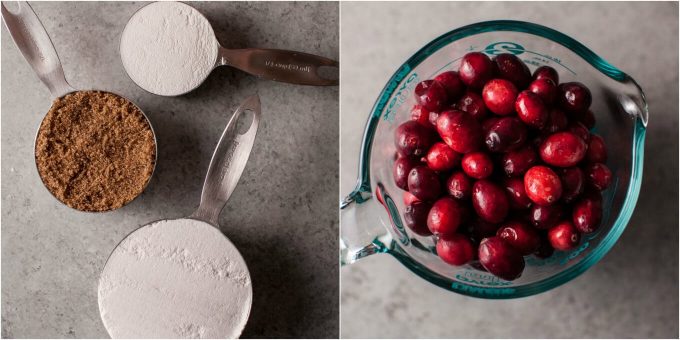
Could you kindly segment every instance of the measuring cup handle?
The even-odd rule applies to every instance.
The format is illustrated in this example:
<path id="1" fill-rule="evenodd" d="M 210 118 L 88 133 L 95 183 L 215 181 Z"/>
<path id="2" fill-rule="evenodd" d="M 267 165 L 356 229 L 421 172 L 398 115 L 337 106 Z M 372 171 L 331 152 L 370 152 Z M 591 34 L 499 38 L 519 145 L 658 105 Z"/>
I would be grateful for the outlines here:
<path id="1" fill-rule="evenodd" d="M 325 86 L 338 85 L 338 79 L 337 74 L 339 69 L 338 62 L 327 58 L 306 53 L 282 50 L 268 49 L 240 49 L 232 50 L 220 48 L 220 58 L 217 64 L 232 66 L 259 77 L 271 80 L 303 85 L 310 85 Z M 330 74 L 325 78 L 327 72 L 335 76 L 334 79 Z M 329 69 L 326 71 L 321 71 L 324 67 Z"/>
<path id="2" fill-rule="evenodd" d="M 190 216 L 217 225 L 219 215 L 236 186 L 246 165 L 253 146 L 261 114 L 261 106 L 259 96 L 253 95 L 245 100 L 237 109 L 229 121 L 223 133 L 213 154 L 207 173 L 202 192 L 199 208 Z M 239 119 L 245 111 L 252 111 L 252 120 L 246 132 L 240 133 L 237 128 Z"/>
<path id="3" fill-rule="evenodd" d="M 28 3 L 24 1 L 17 1 L 18 10 L 14 13 L 10 12 L 3 1 L 1 5 L 1 10 L 3 21 L 13 40 L 23 55 L 40 79 L 48 88 L 54 97 L 60 97 L 75 90 L 67 83 L 64 74 L 63 69 L 56 51 L 44 27 L 35 13 Z"/>

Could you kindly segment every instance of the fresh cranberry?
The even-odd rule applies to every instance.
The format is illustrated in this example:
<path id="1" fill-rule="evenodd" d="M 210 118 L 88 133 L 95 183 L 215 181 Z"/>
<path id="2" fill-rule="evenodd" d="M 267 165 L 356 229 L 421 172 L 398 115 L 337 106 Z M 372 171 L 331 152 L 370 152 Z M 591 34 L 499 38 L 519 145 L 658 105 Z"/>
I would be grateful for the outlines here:
<path id="1" fill-rule="evenodd" d="M 482 53 L 478 52 L 472 52 L 465 55 L 462 59 L 459 69 L 459 77 L 464 84 L 473 88 L 481 89 L 487 81 L 491 79 L 493 75 L 493 64 L 489 57 Z"/>
<path id="2" fill-rule="evenodd" d="M 531 168 L 525 173 L 524 180 L 525 190 L 529 198 L 535 203 L 539 205 L 550 205 L 558 201 L 562 193 L 562 186 L 559 178 L 551 168 L 539 165 Z"/>
<path id="3" fill-rule="evenodd" d="M 461 153 L 465 153 L 477 150 L 481 146 L 482 138 L 482 130 L 479 124 L 471 115 L 459 110 L 449 110 L 441 113 L 436 122 L 437 130 L 445 143 L 455 151 Z"/>
<path id="4" fill-rule="evenodd" d="M 530 91 L 525 90 L 518 94 L 515 104 L 515 109 L 520 119 L 526 124 L 535 128 L 541 129 L 547 124 L 550 116 L 550 113 L 546 106 L 538 95 Z"/>
<path id="5" fill-rule="evenodd" d="M 559 85 L 558 92 L 558 102 L 561 107 L 568 112 L 576 113 L 579 112 L 585 112 L 590 107 L 592 100 L 590 90 L 584 85 L 578 82 L 567 82 Z"/>
<path id="6" fill-rule="evenodd" d="M 545 104 L 550 105 L 553 103 L 557 95 L 557 85 L 551 80 L 546 78 L 534 80 L 529 86 L 527 90 L 537 95 Z"/>
<path id="7" fill-rule="evenodd" d="M 409 192 L 408 191 L 404 191 L 403 193 L 403 197 L 404 205 L 408 206 L 416 202 L 420 201 L 418 198 Z"/>
<path id="8" fill-rule="evenodd" d="M 519 251 L 518 251 L 501 238 L 496 236 L 492 236 L 481 241 L 478 251 L 479 261 L 486 270 L 502 279 L 507 280 L 514 280 L 521 276 L 524 269 L 525 263 L 523 258 Z"/>
<path id="9" fill-rule="evenodd" d="M 400 188 L 404 190 L 408 190 L 408 178 L 410 170 L 421 163 L 409 157 L 401 157 L 396 160 L 394 164 L 393 171 L 393 177 L 396 185 Z"/>
<path id="10" fill-rule="evenodd" d="M 418 83 L 415 89 L 415 94 L 417 103 L 430 111 L 440 111 L 448 103 L 447 93 L 444 87 L 440 83 L 433 80 L 425 80 L 419 83 Z"/>
<path id="11" fill-rule="evenodd" d="M 427 165 L 433 170 L 438 171 L 447 171 L 452 169 L 459 164 L 461 159 L 461 155 L 456 152 L 444 143 L 442 142 L 437 142 L 432 146 L 428 152 L 425 157 Z"/>
<path id="12" fill-rule="evenodd" d="M 473 184 L 471 179 L 462 171 L 456 171 L 447 179 L 446 183 L 446 187 L 449 194 L 453 197 L 460 200 L 466 200 L 471 197 L 472 189 Z"/>
<path id="13" fill-rule="evenodd" d="M 432 206 L 427 217 L 427 225 L 430 231 L 435 234 L 454 234 L 462 222 L 462 217 L 464 208 L 460 202 L 450 197 L 446 196 L 436 201 Z"/>
<path id="14" fill-rule="evenodd" d="M 509 199 L 510 208 L 517 210 L 527 209 L 527 208 L 531 207 L 532 201 L 528 197 L 525 190 L 524 185 L 523 179 L 519 178 L 507 178 L 504 183 L 507 195 Z"/>
<path id="15" fill-rule="evenodd" d="M 575 134 L 570 132 L 558 132 L 547 137 L 540 146 L 540 156 L 543 161 L 553 166 L 562 167 L 571 167 L 577 165 L 585 156 L 587 145 L 583 140 Z"/>
<path id="16" fill-rule="evenodd" d="M 493 152 L 503 152 L 516 149 L 524 144 L 527 138 L 528 133 L 524 124 L 517 117 L 504 117 L 497 120 L 485 133 L 485 143 L 488 149 Z"/>
<path id="17" fill-rule="evenodd" d="M 454 100 L 460 97 L 464 90 L 464 85 L 458 76 L 458 72 L 454 71 L 447 71 L 435 76 L 434 80 L 442 85 L 446 91 L 450 101 Z"/>
<path id="18" fill-rule="evenodd" d="M 538 250 L 540 243 L 540 237 L 536 230 L 524 223 L 517 221 L 512 221 L 502 225 L 498 231 L 497 236 L 503 239 L 523 255 L 528 255 Z"/>
<path id="19" fill-rule="evenodd" d="M 474 259 L 474 248 L 472 242 L 465 236 L 461 234 L 453 234 L 449 235 L 442 235 L 438 240 L 436 245 L 437 255 L 446 263 L 456 266 L 460 266 L 465 264 Z"/>
<path id="20" fill-rule="evenodd" d="M 421 201 L 417 201 L 407 206 L 406 206 L 404 214 L 404 224 L 415 233 L 422 236 L 428 236 L 432 234 L 428 228 L 427 223 L 428 214 L 432 205 Z"/>
<path id="21" fill-rule="evenodd" d="M 585 125 L 588 129 L 592 129 L 595 125 L 596 120 L 594 115 L 592 111 L 591 110 L 587 110 L 583 112 L 573 113 L 573 116 L 575 120 L 580 122 Z"/>
<path id="22" fill-rule="evenodd" d="M 469 176 L 476 179 L 482 179 L 487 177 L 491 175 L 493 171 L 493 164 L 492 160 L 489 155 L 483 152 L 472 152 L 464 155 L 461 164 L 463 171 Z"/>
<path id="23" fill-rule="evenodd" d="M 558 250 L 565 251 L 571 250 L 575 248 L 579 244 L 580 238 L 580 233 L 574 226 L 571 222 L 567 221 L 563 221 L 552 227 L 548 232 L 548 238 L 553 248 Z"/>
<path id="24" fill-rule="evenodd" d="M 547 234 L 543 233 L 540 233 L 540 241 L 541 241 L 538 249 L 533 255 L 540 259 L 543 259 L 548 258 L 553 255 L 554 251 L 554 249 L 550 243 L 549 238 L 548 240 Z"/>
<path id="25" fill-rule="evenodd" d="M 496 116 L 491 116 L 491 117 L 484 119 L 481 124 L 482 129 L 485 135 L 502 117 Z"/>
<path id="26" fill-rule="evenodd" d="M 529 215 L 529 219 L 533 226 L 539 229 L 548 229 L 555 225 L 559 220 L 563 213 L 563 206 L 557 204 L 547 206 L 533 205 L 530 210 Z"/>
<path id="27" fill-rule="evenodd" d="M 583 172 L 580 168 L 576 167 L 569 168 L 559 169 L 557 173 L 559 174 L 563 189 L 562 198 L 563 202 L 569 203 L 575 200 L 579 196 L 583 193 L 584 187 L 585 177 Z"/>
<path id="28" fill-rule="evenodd" d="M 502 160 L 503 168 L 507 176 L 511 177 L 523 175 L 526 171 L 538 162 L 539 158 L 533 147 L 526 145 L 519 149 L 507 152 L 503 155 Z"/>
<path id="29" fill-rule="evenodd" d="M 583 140 L 586 144 L 586 146 L 589 142 L 590 137 L 590 133 L 587 127 L 583 124 L 579 122 L 573 122 L 568 126 L 567 131 L 572 133 L 576 135 Z"/>
<path id="30" fill-rule="evenodd" d="M 415 121 L 428 128 L 432 127 L 429 120 L 430 111 L 429 111 L 422 106 L 420 105 L 414 105 L 411 111 L 411 120 Z"/>
<path id="31" fill-rule="evenodd" d="M 495 114 L 502 115 L 508 115 L 514 112 L 516 97 L 517 99 L 518 92 L 517 88 L 510 81 L 503 79 L 493 79 L 484 85 L 482 96 L 486 107 Z"/>
<path id="32" fill-rule="evenodd" d="M 507 53 L 497 55 L 493 59 L 495 74 L 499 77 L 507 80 L 513 83 L 518 88 L 526 88 L 531 80 L 531 72 L 524 62 L 514 55 Z"/>
<path id="33" fill-rule="evenodd" d="M 533 74 L 533 78 L 534 80 L 543 79 L 547 79 L 551 80 L 555 84 L 559 84 L 559 76 L 556 70 L 553 68 L 549 66 L 541 66 L 535 70 Z"/>
<path id="34" fill-rule="evenodd" d="M 459 99 L 456 105 L 456 108 L 465 112 L 473 116 L 476 120 L 480 122 L 486 118 L 487 114 L 487 109 L 481 96 L 474 92 L 468 91 Z"/>
<path id="35" fill-rule="evenodd" d="M 441 184 L 437 175 L 434 171 L 425 166 L 415 166 L 410 172 L 408 178 L 408 184 L 409 192 L 423 201 L 431 201 L 437 199 L 441 193 Z"/>
<path id="36" fill-rule="evenodd" d="M 589 195 L 584 197 L 575 203 L 572 213 L 572 219 L 575 227 L 582 233 L 590 233 L 595 231 L 599 227 L 602 217 L 602 204 L 601 197 L 593 197 L 593 195 Z"/>
<path id="37" fill-rule="evenodd" d="M 479 180 L 473 184 L 472 197 L 473 206 L 479 217 L 488 222 L 495 223 L 499 223 L 503 221 L 508 214 L 509 206 L 509 202 L 504 190 L 496 184 L 488 180 Z"/>
<path id="38" fill-rule="evenodd" d="M 401 124 L 395 131 L 395 143 L 398 153 L 404 156 L 423 156 L 436 140 L 436 137 L 433 131 L 414 121 L 408 121 Z"/>
<path id="39" fill-rule="evenodd" d="M 591 134 L 586 155 L 587 161 L 593 163 L 605 163 L 607 160 L 607 151 L 605 143 L 603 138 L 596 134 Z"/>
<path id="40" fill-rule="evenodd" d="M 610 169 L 605 165 L 601 163 L 594 163 L 587 166 L 585 170 L 588 183 L 597 189 L 602 191 L 608 188 L 612 181 L 612 173 Z"/>
<path id="41" fill-rule="evenodd" d="M 561 110 L 557 108 L 553 108 L 549 110 L 549 116 L 548 123 L 544 126 L 544 131 L 551 134 L 565 129 L 567 128 L 569 123 L 566 114 Z"/>

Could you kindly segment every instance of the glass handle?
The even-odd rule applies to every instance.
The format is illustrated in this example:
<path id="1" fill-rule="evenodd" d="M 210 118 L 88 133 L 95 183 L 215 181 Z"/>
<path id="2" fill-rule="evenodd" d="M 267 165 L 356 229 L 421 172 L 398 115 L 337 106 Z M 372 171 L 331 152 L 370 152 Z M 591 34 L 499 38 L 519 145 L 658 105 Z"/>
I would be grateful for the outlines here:
<path id="1" fill-rule="evenodd" d="M 360 259 L 373 254 L 385 252 L 387 249 L 383 246 L 382 242 L 376 242 L 377 238 L 386 231 L 381 226 L 371 209 L 370 201 L 371 197 L 370 192 L 355 190 L 344 199 L 340 204 L 341 214 L 341 226 L 340 255 L 341 264 L 344 265 L 353 263 Z"/>

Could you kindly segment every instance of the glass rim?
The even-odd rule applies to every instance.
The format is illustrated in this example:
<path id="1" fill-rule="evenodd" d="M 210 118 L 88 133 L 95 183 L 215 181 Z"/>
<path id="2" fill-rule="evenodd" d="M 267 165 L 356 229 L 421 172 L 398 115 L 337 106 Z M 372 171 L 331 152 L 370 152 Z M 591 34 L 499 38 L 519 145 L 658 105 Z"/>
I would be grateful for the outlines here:
<path id="1" fill-rule="evenodd" d="M 371 194 L 372 189 L 370 177 L 370 157 L 372 144 L 378 124 L 388 101 L 398 89 L 398 85 L 414 68 L 431 55 L 452 42 L 470 36 L 488 32 L 503 31 L 527 33 L 553 41 L 567 48 L 578 55 L 600 72 L 615 81 L 630 81 L 637 87 L 644 98 L 644 93 L 635 80 L 603 59 L 581 43 L 562 33 L 547 27 L 527 22 L 510 20 L 495 20 L 476 23 L 458 28 L 441 35 L 420 49 L 400 66 L 381 91 L 371 111 L 365 129 L 360 152 L 359 177 L 356 188 L 349 196 L 355 202 L 360 204 L 368 200 L 365 194 Z M 599 244 L 574 265 L 555 275 L 536 282 L 516 287 L 483 287 L 470 285 L 444 277 L 420 265 L 403 252 L 399 246 L 394 247 L 384 244 L 376 238 L 373 243 L 381 248 L 380 252 L 389 253 L 405 266 L 422 278 L 447 290 L 469 296 L 492 299 L 505 299 L 523 297 L 537 294 L 557 287 L 577 277 L 603 258 L 611 249 L 624 231 L 631 217 L 639 195 L 642 179 L 645 134 L 647 121 L 639 116 L 635 118 L 633 136 L 633 153 L 630 179 L 623 206 L 611 228 Z"/>

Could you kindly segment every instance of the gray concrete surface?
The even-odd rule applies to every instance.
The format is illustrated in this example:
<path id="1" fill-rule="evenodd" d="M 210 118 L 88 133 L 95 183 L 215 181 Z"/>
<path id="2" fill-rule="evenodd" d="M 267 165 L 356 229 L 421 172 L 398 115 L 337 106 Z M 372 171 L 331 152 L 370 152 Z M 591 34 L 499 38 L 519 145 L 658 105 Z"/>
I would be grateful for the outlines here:
<path id="1" fill-rule="evenodd" d="M 51 103 L 49 93 L 26 63 L 3 26 L 2 31 L 2 338 L 107 338 L 97 307 L 97 277 L 113 247 L 128 233 L 151 220 L 187 216 L 197 207 L 203 180 L 213 149 L 234 108 L 247 96 L 258 91 L 262 99 L 263 119 L 246 171 L 221 216 L 222 229 L 239 248 L 249 265 L 254 287 L 254 305 L 243 337 L 285 337 L 336 338 L 338 334 L 337 198 L 338 130 L 338 87 L 305 87 L 260 80 L 232 68 L 217 69 L 200 88 L 184 96 L 169 99 L 143 92 L 125 74 L 117 51 L 119 36 L 127 20 L 144 2 L 83 2 L 53 3 L 41 2 L 32 4 L 53 40 L 71 84 L 79 88 L 107 89 L 128 96 L 148 114 L 158 136 L 159 160 L 154 179 L 141 197 L 118 211 L 102 214 L 84 214 L 61 205 L 43 187 L 34 166 L 32 149 L 35 131 Z M 228 48 L 261 47 L 298 50 L 338 59 L 338 3 L 245 3 L 191 3 L 211 20 L 219 40 Z"/>
<path id="2" fill-rule="evenodd" d="M 350 192 L 355 183 L 358 150 L 365 120 L 379 92 L 397 67 L 423 45 L 443 33 L 466 24 L 493 19 L 514 19 L 531 21 L 554 28 L 580 41 L 635 78 L 645 90 L 649 102 L 650 122 L 647 138 L 643 185 L 635 213 L 620 240 L 605 258 L 583 275 L 566 285 L 537 296 L 509 301 L 491 301 L 470 298 L 450 293 L 418 278 L 390 256 L 376 255 L 341 269 L 341 337 L 364 337 L 408 338 L 415 337 L 524 337 L 533 338 L 574 337 L 643 338 L 678 338 L 678 3 L 497 3 L 493 2 L 463 3 L 341 3 L 341 76 L 341 195 Z"/>

